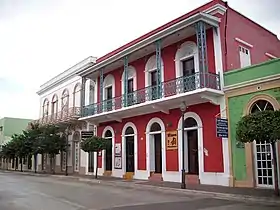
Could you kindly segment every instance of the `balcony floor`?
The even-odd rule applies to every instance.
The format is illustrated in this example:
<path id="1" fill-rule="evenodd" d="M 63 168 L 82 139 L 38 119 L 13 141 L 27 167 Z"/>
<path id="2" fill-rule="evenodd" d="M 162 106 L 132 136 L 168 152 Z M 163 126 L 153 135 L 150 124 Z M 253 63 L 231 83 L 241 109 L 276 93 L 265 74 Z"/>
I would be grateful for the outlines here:
<path id="1" fill-rule="evenodd" d="M 148 114 L 156 112 L 162 112 L 168 114 L 171 109 L 179 108 L 181 103 L 184 102 L 188 106 L 209 102 L 217 105 L 221 102 L 219 101 L 224 94 L 222 91 L 208 88 L 202 88 L 196 90 L 184 93 L 158 99 L 154 100 L 148 101 L 144 103 L 134 105 L 115 110 L 100 113 L 85 117 L 80 118 L 79 120 L 83 120 L 88 121 L 96 125 L 106 122 L 113 121 L 117 121 L 121 123 L 122 119 L 141 115 Z"/>

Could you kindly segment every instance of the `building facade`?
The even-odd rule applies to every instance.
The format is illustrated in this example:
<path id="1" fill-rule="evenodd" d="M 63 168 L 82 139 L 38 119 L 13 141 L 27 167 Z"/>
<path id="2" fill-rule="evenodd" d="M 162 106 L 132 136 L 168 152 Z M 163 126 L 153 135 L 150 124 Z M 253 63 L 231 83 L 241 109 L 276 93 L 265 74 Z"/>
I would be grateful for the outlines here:
<path id="1" fill-rule="evenodd" d="M 0 119 L 0 147 L 1 147 L 11 140 L 13 134 L 21 134 L 23 130 L 25 130 L 30 122 L 32 121 L 31 119 L 13 118 L 7 117 L 3 117 L 5 118 Z M 14 168 L 15 166 L 12 161 L 9 163 L 4 163 L 2 159 L 0 163 L 1 165 L 0 167 L 7 168 Z"/>
<path id="2" fill-rule="evenodd" d="M 214 0 L 154 30 L 98 59 L 96 64 L 86 70 L 77 73 L 82 79 L 82 87 L 89 78 L 94 84 L 94 90 L 92 94 L 93 102 L 87 105 L 82 103 L 82 116 L 79 120 L 86 121 L 97 126 L 97 135 L 101 136 L 112 142 L 112 151 L 104 151 L 98 155 L 97 160 L 100 175 L 149 180 L 159 180 L 180 182 L 182 178 L 182 170 L 186 171 L 185 175 L 188 183 L 212 184 L 228 186 L 230 182 L 229 147 L 227 138 L 217 138 L 216 133 L 216 117 L 226 118 L 226 107 L 224 97 L 224 91 L 223 72 L 258 63 L 280 56 L 280 43 L 276 36 L 229 7 L 224 1 Z"/>
<path id="3" fill-rule="evenodd" d="M 232 176 L 231 185 L 239 187 L 264 187 L 273 188 L 275 183 L 274 181 L 273 164 L 273 158 L 277 158 L 279 163 L 280 157 L 280 144 L 278 141 L 278 146 L 277 157 L 273 157 L 271 146 L 270 144 L 261 144 L 253 143 L 241 144 L 236 141 L 236 125 L 242 116 L 258 111 L 269 110 L 280 110 L 280 59 L 273 60 L 249 67 L 225 73 L 224 77 L 225 81 L 225 95 L 226 97 L 230 136 L 229 136 L 231 156 L 231 174 Z M 280 171 L 280 166 L 277 170 Z"/>
<path id="4" fill-rule="evenodd" d="M 65 153 L 57 155 L 55 159 L 55 169 L 56 173 L 62 173 L 66 171 L 66 164 L 68 173 L 85 174 L 87 169 L 87 154 L 82 151 L 79 146 L 79 143 L 81 139 L 80 130 L 87 130 L 87 123 L 83 121 L 77 121 L 81 113 L 81 107 L 82 81 L 81 77 L 77 76 L 76 72 L 90 67 L 95 63 L 96 59 L 95 57 L 89 57 L 58 75 L 53 78 L 42 85 L 37 93 L 40 97 L 40 119 L 33 121 L 33 123 L 62 125 L 67 126 L 70 132 L 68 139 L 69 148 L 67 154 Z M 38 170 L 46 171 L 50 171 L 50 160 L 46 154 L 44 155 L 39 155 L 38 160 Z M 88 92 L 92 91 L 92 84 L 89 80 L 85 85 L 84 89 L 87 96 L 92 95 Z M 84 101 L 85 99 L 87 104 L 92 99 L 84 97 Z"/>

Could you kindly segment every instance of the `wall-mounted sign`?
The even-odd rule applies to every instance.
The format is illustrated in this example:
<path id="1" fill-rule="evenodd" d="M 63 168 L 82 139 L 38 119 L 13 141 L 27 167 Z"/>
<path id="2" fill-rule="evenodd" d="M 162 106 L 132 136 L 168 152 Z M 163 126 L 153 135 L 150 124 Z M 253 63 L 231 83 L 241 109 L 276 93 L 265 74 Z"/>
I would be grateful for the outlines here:
<path id="1" fill-rule="evenodd" d="M 94 132 L 92 131 L 81 131 L 81 137 L 82 139 L 91 138 L 94 134 Z"/>
<path id="2" fill-rule="evenodd" d="M 117 169 L 122 169 L 122 158 L 120 157 L 115 157 L 114 164 L 114 168 Z"/>
<path id="3" fill-rule="evenodd" d="M 166 134 L 166 148 L 167 150 L 171 150 L 178 149 L 178 136 L 177 131 L 167 131 Z"/>
<path id="4" fill-rule="evenodd" d="M 121 143 L 116 143 L 115 146 L 115 156 L 121 156 Z"/>
<path id="5" fill-rule="evenodd" d="M 228 119 L 216 118 L 216 129 L 217 137 L 226 138 L 228 138 Z"/>

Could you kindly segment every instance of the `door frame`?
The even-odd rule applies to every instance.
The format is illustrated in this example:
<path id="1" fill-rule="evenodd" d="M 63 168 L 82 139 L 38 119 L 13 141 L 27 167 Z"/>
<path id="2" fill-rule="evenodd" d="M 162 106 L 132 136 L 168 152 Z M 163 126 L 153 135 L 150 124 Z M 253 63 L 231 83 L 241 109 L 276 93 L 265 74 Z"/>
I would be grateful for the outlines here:
<path id="1" fill-rule="evenodd" d="M 253 145 L 253 151 L 254 167 L 254 171 L 255 177 L 254 175 L 255 181 L 255 186 L 258 188 L 264 188 L 273 189 L 275 185 L 274 169 L 273 158 L 274 158 L 273 155 L 272 148 L 271 144 L 269 144 L 271 152 L 272 160 L 271 159 L 272 165 L 272 179 L 273 183 L 272 185 L 258 184 L 258 174 L 257 169 L 258 171 L 257 162 L 257 150 L 256 143 L 254 140 Z"/>
<path id="2" fill-rule="evenodd" d="M 102 138 L 105 138 L 105 134 L 108 130 L 111 131 L 112 135 L 112 172 L 114 168 L 114 155 L 115 139 L 115 134 L 114 129 L 110 126 L 106 126 L 103 130 L 102 134 Z M 102 165 L 101 170 L 98 170 L 99 175 L 100 174 L 102 174 L 106 171 L 105 169 L 106 165 L 105 160 L 106 162 L 105 150 L 102 150 Z M 96 164 L 98 164 L 98 153 L 96 153 L 96 160 L 97 158 Z"/>
<path id="3" fill-rule="evenodd" d="M 202 121 L 199 115 L 194 112 L 187 112 L 185 113 L 184 114 L 184 120 L 190 117 L 196 120 L 197 124 L 197 127 L 185 128 L 184 127 L 184 132 L 187 130 L 197 129 L 198 133 L 198 158 L 199 170 L 198 174 L 200 181 L 202 177 L 204 172 L 204 153 L 206 153 L 206 149 L 204 152 L 203 139 L 203 126 Z M 182 169 L 182 138 L 181 131 L 182 123 L 182 119 L 181 116 L 178 122 L 178 129 L 177 127 L 178 135 L 178 153 L 179 167 L 179 171 L 183 170 Z M 180 180 L 181 178 L 181 173 L 180 175 Z M 185 140 L 186 142 L 186 137 Z"/>
<path id="4" fill-rule="evenodd" d="M 138 145 L 137 132 L 137 128 L 134 123 L 130 122 L 127 122 L 123 127 L 122 132 L 122 136 L 121 134 L 122 140 L 121 146 L 122 150 L 122 172 L 124 176 L 126 172 L 126 137 L 129 136 L 134 136 L 134 175 L 138 170 Z M 134 134 L 126 135 L 125 136 L 125 132 L 128 127 L 132 127 L 134 131 Z M 116 170 L 118 170 L 117 168 Z"/>
<path id="5" fill-rule="evenodd" d="M 163 119 L 157 118 L 159 117 L 155 117 L 151 119 L 150 120 L 146 127 L 146 163 L 147 177 L 150 177 L 151 167 L 151 152 L 150 143 L 151 143 L 150 139 L 154 137 L 153 136 L 152 134 L 161 133 L 162 147 L 162 176 L 163 180 L 165 180 L 166 172 L 166 148 L 165 135 L 166 131 L 165 130 L 165 126 L 162 120 Z M 151 132 L 150 133 L 150 129 L 153 123 L 157 122 L 161 127 L 161 131 Z"/>

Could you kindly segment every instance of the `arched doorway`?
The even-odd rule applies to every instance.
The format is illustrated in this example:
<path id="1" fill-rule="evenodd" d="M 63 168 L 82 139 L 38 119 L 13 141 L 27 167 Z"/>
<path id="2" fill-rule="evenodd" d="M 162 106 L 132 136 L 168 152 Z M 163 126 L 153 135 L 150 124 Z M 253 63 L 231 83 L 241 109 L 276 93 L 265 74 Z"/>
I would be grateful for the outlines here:
<path id="1" fill-rule="evenodd" d="M 274 184 L 274 179 L 273 166 L 272 161 L 273 161 L 271 144 L 265 142 L 254 142 L 255 162 L 255 167 L 256 185 L 259 187 L 264 187 L 273 188 Z M 262 111 L 269 110 L 275 110 L 273 106 L 270 102 L 266 100 L 261 99 L 256 101 L 251 105 L 250 110 L 250 114 Z"/>
<path id="2" fill-rule="evenodd" d="M 184 151 L 185 149 L 185 167 L 186 171 L 188 174 L 197 175 L 199 174 L 199 168 L 198 149 L 198 126 L 197 122 L 194 118 L 190 117 L 189 117 L 184 120 L 184 134 L 186 143 L 184 144 L 185 146 Z"/>
<path id="3" fill-rule="evenodd" d="M 130 126 L 126 128 L 125 133 L 125 152 L 126 160 L 125 158 L 126 164 L 126 172 L 134 172 L 135 170 L 135 165 L 134 148 L 134 129 Z"/>
<path id="4" fill-rule="evenodd" d="M 112 171 L 112 145 L 113 135 L 111 131 L 109 130 L 108 129 L 105 133 L 104 138 L 105 138 L 107 142 L 108 140 L 107 145 L 107 147 L 105 151 L 105 171 Z"/>
<path id="5" fill-rule="evenodd" d="M 159 123 L 157 122 L 155 122 L 151 125 L 149 134 L 150 140 L 150 171 L 152 172 L 161 174 L 162 172 L 162 137 L 161 135 L 162 129 Z"/>

